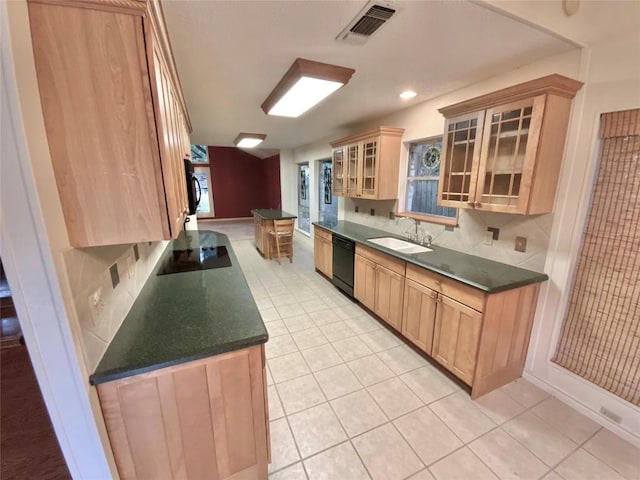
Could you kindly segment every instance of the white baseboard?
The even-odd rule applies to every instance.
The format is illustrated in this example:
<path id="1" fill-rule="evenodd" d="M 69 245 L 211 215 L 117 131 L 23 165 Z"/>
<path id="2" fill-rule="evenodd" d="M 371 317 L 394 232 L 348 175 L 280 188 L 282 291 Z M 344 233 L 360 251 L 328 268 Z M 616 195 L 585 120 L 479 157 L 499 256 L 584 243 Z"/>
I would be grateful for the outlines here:
<path id="1" fill-rule="evenodd" d="M 549 368 L 554 370 L 554 376 L 562 377 L 562 385 L 567 388 L 561 388 L 547 380 L 536 375 L 529 371 L 523 372 L 523 377 L 535 385 L 556 397 L 582 414 L 639 448 L 640 448 L 640 436 L 636 431 L 640 417 L 640 409 L 576 375 L 559 367 L 550 364 Z M 601 414 L 598 406 L 604 406 L 621 415 L 626 421 L 624 425 L 616 423 Z"/>

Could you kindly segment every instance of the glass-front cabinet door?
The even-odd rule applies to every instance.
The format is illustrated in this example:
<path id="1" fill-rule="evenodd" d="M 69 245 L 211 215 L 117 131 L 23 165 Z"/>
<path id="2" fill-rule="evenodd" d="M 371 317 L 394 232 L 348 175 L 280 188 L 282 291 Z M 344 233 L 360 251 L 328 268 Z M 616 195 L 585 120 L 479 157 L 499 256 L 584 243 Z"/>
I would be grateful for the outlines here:
<path id="1" fill-rule="evenodd" d="M 362 141 L 362 184 L 361 193 L 364 198 L 376 198 L 377 188 L 377 173 L 378 151 L 378 138 Z"/>
<path id="2" fill-rule="evenodd" d="M 344 147 L 341 147 L 333 149 L 332 160 L 332 189 L 333 195 L 343 196 L 346 192 L 346 167 L 344 155 Z"/>
<path id="3" fill-rule="evenodd" d="M 358 179 L 361 166 L 360 163 L 360 143 L 356 144 L 351 144 L 346 146 L 347 174 L 347 183 L 346 194 L 349 196 L 360 196 L 361 192 L 361 185 Z"/>
<path id="4" fill-rule="evenodd" d="M 486 112 L 477 190 L 475 202 L 477 208 L 487 208 L 491 211 L 525 213 L 533 172 L 539 131 L 544 105 L 544 95 L 488 109 Z"/>
<path id="5" fill-rule="evenodd" d="M 449 119 L 445 122 L 445 132 L 443 154 L 441 165 L 442 170 L 438 187 L 439 205 L 451 207 L 473 207 L 475 203 L 476 181 L 480 160 L 480 145 L 482 128 L 484 117 L 484 112 L 477 112 Z"/>

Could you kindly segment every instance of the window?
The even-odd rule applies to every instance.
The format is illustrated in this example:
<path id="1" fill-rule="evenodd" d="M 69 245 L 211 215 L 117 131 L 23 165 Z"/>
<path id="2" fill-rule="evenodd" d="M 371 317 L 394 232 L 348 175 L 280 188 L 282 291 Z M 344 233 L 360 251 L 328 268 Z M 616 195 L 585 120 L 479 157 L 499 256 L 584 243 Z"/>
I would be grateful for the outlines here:
<path id="1" fill-rule="evenodd" d="M 457 217 L 458 213 L 456 208 L 437 206 L 438 188 L 438 179 L 439 179 L 442 143 L 442 136 L 410 143 L 409 148 L 408 170 L 406 188 L 404 210 L 401 214 L 430 222 L 449 225 L 457 225 Z"/>
<path id="2" fill-rule="evenodd" d="M 200 200 L 196 212 L 198 218 L 210 218 L 215 217 L 213 201 L 213 195 L 211 195 L 211 172 L 208 155 L 208 149 L 207 145 L 191 145 L 191 160 L 194 164 L 194 175 L 198 180 L 200 188 Z"/>

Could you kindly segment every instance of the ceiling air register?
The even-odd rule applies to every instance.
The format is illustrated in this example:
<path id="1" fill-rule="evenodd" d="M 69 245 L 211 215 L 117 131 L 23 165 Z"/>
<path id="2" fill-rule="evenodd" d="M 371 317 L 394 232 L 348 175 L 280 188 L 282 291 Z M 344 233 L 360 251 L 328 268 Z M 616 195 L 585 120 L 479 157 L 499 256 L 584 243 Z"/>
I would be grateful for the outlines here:
<path id="1" fill-rule="evenodd" d="M 396 13 L 397 8 L 391 4 L 386 2 L 373 1 L 368 3 L 348 25 L 335 39 L 360 44 L 365 43 L 371 35 L 377 31 L 381 27 Z"/>

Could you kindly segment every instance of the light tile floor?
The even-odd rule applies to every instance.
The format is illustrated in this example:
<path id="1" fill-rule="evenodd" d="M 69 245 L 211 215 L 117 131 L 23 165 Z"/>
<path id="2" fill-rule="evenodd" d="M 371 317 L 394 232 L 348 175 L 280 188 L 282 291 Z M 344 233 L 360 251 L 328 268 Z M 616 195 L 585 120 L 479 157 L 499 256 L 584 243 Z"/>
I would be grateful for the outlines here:
<path id="1" fill-rule="evenodd" d="M 266 348 L 272 460 L 269 470 L 271 480 L 353 480 L 512 479 L 579 480 L 640 479 L 640 450 L 623 440 L 522 378 L 475 401 L 462 389 L 405 344 L 313 270 L 313 254 L 308 239 L 296 240 L 294 264 L 263 260 L 250 241 L 252 224 L 203 224 L 199 227 L 228 231 L 241 266 L 271 336 Z"/>

